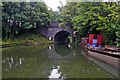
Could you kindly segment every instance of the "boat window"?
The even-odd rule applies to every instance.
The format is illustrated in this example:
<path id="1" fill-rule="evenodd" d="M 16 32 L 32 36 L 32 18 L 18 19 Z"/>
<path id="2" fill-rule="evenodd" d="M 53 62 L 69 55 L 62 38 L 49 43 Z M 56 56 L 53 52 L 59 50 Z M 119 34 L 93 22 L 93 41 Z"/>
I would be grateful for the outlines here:
<path id="1" fill-rule="evenodd" d="M 93 39 L 97 39 L 97 35 L 95 35 L 94 34 Z"/>

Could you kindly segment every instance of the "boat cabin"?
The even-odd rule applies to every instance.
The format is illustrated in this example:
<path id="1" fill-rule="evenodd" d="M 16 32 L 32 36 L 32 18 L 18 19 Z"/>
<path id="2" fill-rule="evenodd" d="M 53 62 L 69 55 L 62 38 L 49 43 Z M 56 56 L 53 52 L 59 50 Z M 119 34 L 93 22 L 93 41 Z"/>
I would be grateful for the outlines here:
<path id="1" fill-rule="evenodd" d="M 101 45 L 101 35 L 95 34 L 90 34 L 88 35 L 90 36 L 81 38 L 81 43 L 84 44 L 90 44 Z"/>
<path id="2" fill-rule="evenodd" d="M 89 44 L 92 44 L 101 45 L 101 35 L 95 34 L 89 34 Z"/>

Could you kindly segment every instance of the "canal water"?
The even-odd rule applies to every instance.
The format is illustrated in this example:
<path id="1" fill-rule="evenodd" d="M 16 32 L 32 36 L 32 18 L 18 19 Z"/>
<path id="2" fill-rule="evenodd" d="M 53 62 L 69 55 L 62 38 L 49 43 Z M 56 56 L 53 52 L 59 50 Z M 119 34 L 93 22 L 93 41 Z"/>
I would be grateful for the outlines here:
<path id="1" fill-rule="evenodd" d="M 33 46 L 19 46 L 15 47 L 5 48 L 2 50 L 2 77 L 5 78 L 113 78 L 116 76 L 111 74 L 113 73 L 108 72 L 98 65 L 97 66 L 94 62 L 95 59 L 91 59 L 94 61 L 89 60 L 89 56 L 86 51 L 86 50 L 82 48 L 83 47 L 76 45 L 60 44 L 57 44 L 49 46 L 47 48 L 41 49 L 41 45 Z M 97 63 L 99 63 L 98 61 Z"/>

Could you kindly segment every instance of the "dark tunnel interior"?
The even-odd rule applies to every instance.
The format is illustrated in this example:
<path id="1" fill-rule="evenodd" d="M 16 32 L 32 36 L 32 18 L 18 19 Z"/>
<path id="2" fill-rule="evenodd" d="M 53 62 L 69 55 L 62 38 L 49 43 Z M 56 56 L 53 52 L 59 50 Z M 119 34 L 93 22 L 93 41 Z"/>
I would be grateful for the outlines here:
<path id="1" fill-rule="evenodd" d="M 69 41 L 68 36 L 70 33 L 66 31 L 61 31 L 57 33 L 56 33 L 54 42 L 55 41 L 57 43 L 68 43 Z"/>

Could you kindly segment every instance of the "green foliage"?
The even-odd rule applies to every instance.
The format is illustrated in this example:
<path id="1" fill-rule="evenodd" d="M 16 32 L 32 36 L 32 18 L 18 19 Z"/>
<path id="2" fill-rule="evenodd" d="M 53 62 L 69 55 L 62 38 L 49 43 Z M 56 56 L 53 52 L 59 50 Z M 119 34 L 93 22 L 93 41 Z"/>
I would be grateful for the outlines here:
<path id="1" fill-rule="evenodd" d="M 71 22 L 73 17 L 77 15 L 78 11 L 77 10 L 77 5 L 76 7 L 77 3 L 78 2 L 68 2 L 64 7 L 61 13 L 61 16 L 64 22 L 65 23 L 70 25 L 71 26 L 72 26 L 72 22 Z"/>
<path id="2" fill-rule="evenodd" d="M 109 45 L 114 45 L 114 41 L 113 43 L 112 39 Z"/>
<path id="3" fill-rule="evenodd" d="M 62 22 L 62 19 L 60 15 L 59 11 L 52 11 L 51 9 L 52 13 L 52 21 L 50 22 Z"/>
<path id="4" fill-rule="evenodd" d="M 68 26 L 67 27 L 65 23 L 61 23 L 60 22 L 59 27 L 67 29 L 71 28 Z"/>
<path id="5" fill-rule="evenodd" d="M 117 39 L 117 47 L 120 47 L 120 39 L 117 38 L 116 41 Z"/>
<path id="6" fill-rule="evenodd" d="M 14 40 L 9 38 L 10 39 L 6 38 L 4 39 L 2 43 L 2 44 L 6 44 L 19 43 L 23 43 L 27 42 L 34 43 L 34 42 L 41 43 L 52 43 L 54 41 L 50 41 L 46 38 L 45 38 L 39 34 L 33 34 L 29 33 L 27 34 L 19 35 L 19 36 L 14 38 Z"/>
<path id="7" fill-rule="evenodd" d="M 3 6 L 2 1 L 0 1 L 0 6 Z"/>
<path id="8" fill-rule="evenodd" d="M 60 15 L 63 9 L 63 5 L 61 1 L 59 1 L 61 5 L 62 6 L 58 6 L 58 11 L 53 11 L 51 8 L 50 10 L 52 14 L 52 18 L 51 22 L 62 22 L 63 21 Z"/>
<path id="9" fill-rule="evenodd" d="M 107 39 L 105 42 L 105 45 L 109 45 L 109 43 Z"/>
<path id="10" fill-rule="evenodd" d="M 120 34 L 120 22 L 118 17 L 119 13 L 118 11 L 119 9 L 118 3 L 114 2 L 77 2 L 79 3 L 74 2 L 70 2 L 68 3 L 67 3 L 63 10 L 61 15 L 63 19 L 64 22 L 69 23 L 73 26 L 74 29 L 78 31 L 81 35 L 80 34 L 81 38 L 83 36 L 87 36 L 87 34 L 92 34 L 90 33 L 95 34 L 93 33 L 98 34 L 100 34 L 100 31 L 105 30 L 105 36 L 106 34 L 109 38 L 109 41 L 114 41 L 112 42 L 116 41 L 116 37 L 118 37 L 117 39 L 117 43 L 119 43 L 119 41 L 118 41 L 120 37 L 119 32 Z"/>
<path id="11" fill-rule="evenodd" d="M 117 39 L 116 37 L 117 45 L 119 48 L 120 46 L 120 14 L 119 17 L 116 23 L 117 23 L 117 27 L 115 27 L 116 29 L 116 35 Z"/>
<path id="12" fill-rule="evenodd" d="M 61 23 L 60 22 L 59 27 L 65 27 L 65 23 Z"/>
<path id="13" fill-rule="evenodd" d="M 13 37 L 14 39 L 15 35 L 16 35 L 20 34 L 18 33 L 25 29 L 29 29 L 38 27 L 44 25 L 48 25 L 51 21 L 51 17 L 52 17 L 50 12 L 47 8 L 46 4 L 43 2 L 3 2 L 3 9 L 2 18 L 3 16 L 2 23 L 3 23 L 2 25 L 3 33 L 2 31 L 3 35 L 3 39 L 6 38 Z"/>

